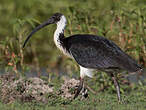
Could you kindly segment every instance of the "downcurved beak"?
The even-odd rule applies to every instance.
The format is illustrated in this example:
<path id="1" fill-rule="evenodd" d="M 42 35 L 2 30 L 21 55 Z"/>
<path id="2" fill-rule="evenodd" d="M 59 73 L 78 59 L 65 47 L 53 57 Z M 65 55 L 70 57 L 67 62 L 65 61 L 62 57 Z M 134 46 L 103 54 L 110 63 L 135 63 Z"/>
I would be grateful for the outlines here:
<path id="1" fill-rule="evenodd" d="M 54 19 L 52 17 L 50 18 L 46 21 L 35 28 L 28 36 L 23 45 L 23 49 L 30 38 L 31 38 L 34 33 L 46 26 L 50 24 L 51 24 L 55 23 Z"/>

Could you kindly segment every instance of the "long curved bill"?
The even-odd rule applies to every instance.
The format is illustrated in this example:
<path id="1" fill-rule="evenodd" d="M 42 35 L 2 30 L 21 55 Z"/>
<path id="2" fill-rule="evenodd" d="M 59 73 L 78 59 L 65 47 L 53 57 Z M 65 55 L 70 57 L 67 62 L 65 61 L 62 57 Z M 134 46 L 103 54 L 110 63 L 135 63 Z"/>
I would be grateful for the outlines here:
<path id="1" fill-rule="evenodd" d="M 54 23 L 54 19 L 52 17 L 50 18 L 46 21 L 35 28 L 28 36 L 23 45 L 23 49 L 30 38 L 31 38 L 33 34 L 42 28 L 50 24 L 53 24 Z"/>

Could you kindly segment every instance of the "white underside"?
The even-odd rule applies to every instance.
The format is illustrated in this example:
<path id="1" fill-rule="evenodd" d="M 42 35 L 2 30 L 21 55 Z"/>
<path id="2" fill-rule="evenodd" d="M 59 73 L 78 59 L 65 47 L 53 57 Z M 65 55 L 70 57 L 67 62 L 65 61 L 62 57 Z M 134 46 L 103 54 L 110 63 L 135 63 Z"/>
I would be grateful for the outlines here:
<path id="1" fill-rule="evenodd" d="M 86 76 L 90 77 L 91 79 L 93 77 L 93 73 L 94 69 L 91 69 L 80 66 L 80 76 L 82 79 Z"/>

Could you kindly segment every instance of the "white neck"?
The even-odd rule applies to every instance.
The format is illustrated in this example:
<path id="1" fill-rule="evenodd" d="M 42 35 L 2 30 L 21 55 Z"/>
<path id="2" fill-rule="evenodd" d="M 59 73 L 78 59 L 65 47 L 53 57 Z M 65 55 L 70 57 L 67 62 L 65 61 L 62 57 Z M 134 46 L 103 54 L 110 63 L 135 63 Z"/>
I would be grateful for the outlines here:
<path id="1" fill-rule="evenodd" d="M 57 28 L 54 34 L 54 41 L 57 47 L 60 48 L 60 38 L 59 37 L 61 33 L 64 34 L 64 28 L 65 30 L 67 20 L 66 19 L 64 15 L 61 16 L 63 17 L 61 17 L 59 22 L 57 22 Z"/>
<path id="2" fill-rule="evenodd" d="M 61 45 L 62 41 L 61 43 L 62 36 L 60 36 L 60 34 L 64 34 L 64 28 L 65 30 L 67 20 L 66 19 L 64 15 L 63 15 L 60 20 L 61 21 L 57 22 L 57 28 L 54 34 L 54 41 L 57 47 L 66 55 L 70 57 L 73 57 L 71 56 L 70 55 L 67 51 L 65 47 L 63 47 L 62 43 Z"/>

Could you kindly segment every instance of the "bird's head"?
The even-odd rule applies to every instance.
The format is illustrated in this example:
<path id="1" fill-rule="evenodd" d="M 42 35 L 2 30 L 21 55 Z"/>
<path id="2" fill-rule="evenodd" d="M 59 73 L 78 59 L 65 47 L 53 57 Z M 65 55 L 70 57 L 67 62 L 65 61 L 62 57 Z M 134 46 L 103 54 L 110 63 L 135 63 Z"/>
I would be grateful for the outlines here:
<path id="1" fill-rule="evenodd" d="M 64 16 L 64 15 L 60 13 L 56 13 L 47 20 L 49 21 L 45 21 L 50 23 L 51 24 L 57 23 L 56 24 L 60 21 L 62 16 Z"/>
<path id="2" fill-rule="evenodd" d="M 23 49 L 24 48 L 26 44 L 32 35 L 39 30 L 46 26 L 50 24 L 55 24 L 59 25 L 63 23 L 61 23 L 63 19 L 64 21 L 65 19 L 64 23 L 65 21 L 65 25 L 66 23 L 66 19 L 63 14 L 59 13 L 56 13 L 52 16 L 46 21 L 35 28 L 28 36 L 23 45 Z"/>

